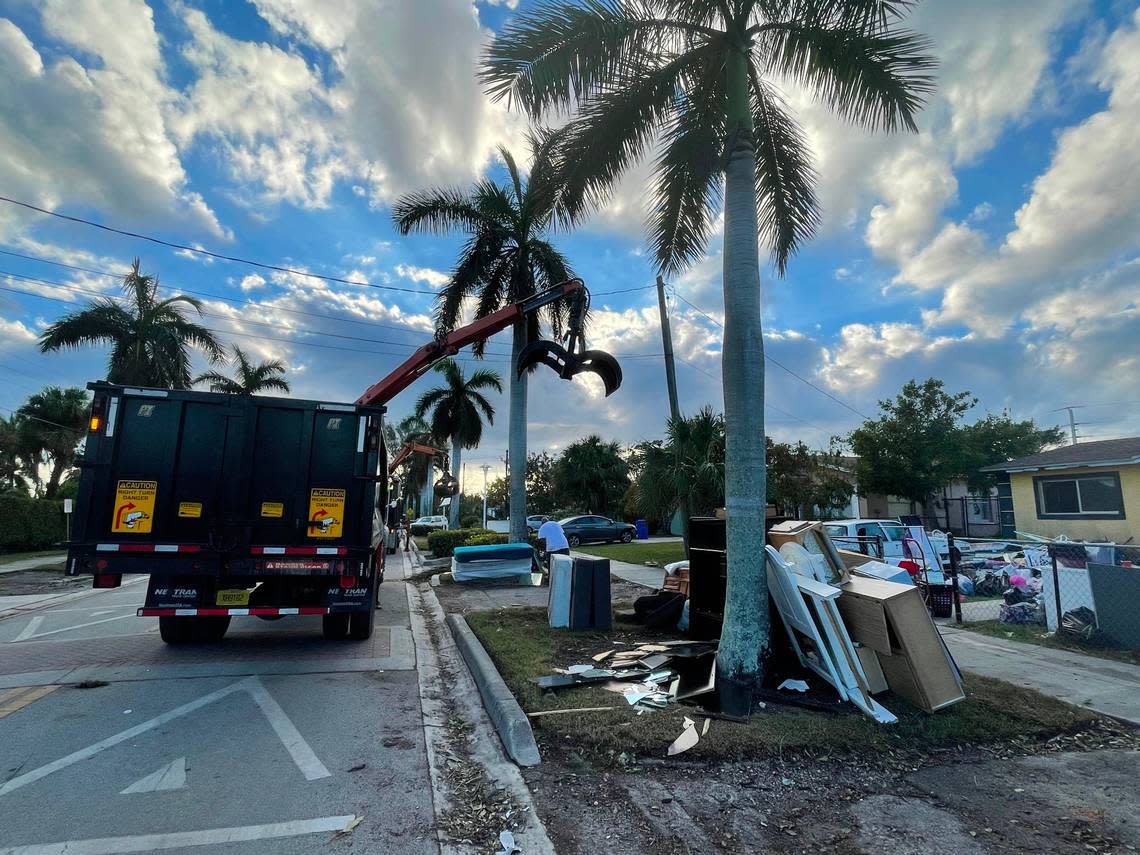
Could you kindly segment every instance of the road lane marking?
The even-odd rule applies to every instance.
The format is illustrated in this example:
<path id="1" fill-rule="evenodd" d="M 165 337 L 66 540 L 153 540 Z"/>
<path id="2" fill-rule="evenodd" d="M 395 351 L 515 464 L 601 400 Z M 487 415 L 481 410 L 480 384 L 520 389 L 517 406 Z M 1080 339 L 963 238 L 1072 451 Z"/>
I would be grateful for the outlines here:
<path id="1" fill-rule="evenodd" d="M 25 845 L 0 849 L 0 855 L 117 855 L 205 845 L 213 845 L 302 836 L 312 834 L 342 831 L 355 819 L 355 815 L 343 815 L 265 824 L 193 831 L 68 841 L 56 843 Z"/>
<path id="2" fill-rule="evenodd" d="M 47 631 L 26 637 L 22 639 L 15 639 L 14 641 L 22 640 L 29 641 L 42 638 L 48 636 L 115 621 L 135 617 L 133 611 L 132 613 L 121 615 L 115 617 L 92 621 L 52 630 Z"/>
<path id="3" fill-rule="evenodd" d="M 60 688 L 59 684 L 37 687 L 15 689 L 0 693 L 0 719 L 5 717 L 25 707 Z"/>
<path id="4" fill-rule="evenodd" d="M 9 643 L 23 641 L 32 636 L 45 619 L 45 616 L 39 615 L 31 618 L 25 627 L 15 638 L 11 639 Z"/>
<path id="5" fill-rule="evenodd" d="M 126 788 L 120 791 L 120 794 L 132 794 L 181 789 L 186 786 L 186 770 L 185 757 L 181 757 L 164 765 L 154 772 L 140 779 Z"/>
<path id="6" fill-rule="evenodd" d="M 331 774 L 319 759 L 280 706 L 257 677 L 252 677 L 248 690 L 256 703 L 262 710 L 272 727 L 307 780 L 311 781 L 331 776 Z"/>
<path id="7" fill-rule="evenodd" d="M 306 779 L 311 781 L 332 775 L 318 758 L 279 705 L 256 676 L 251 676 L 203 696 L 26 773 L 11 779 L 0 786 L 0 796 L 5 795 L 55 772 L 90 758 L 107 749 L 113 747 L 237 692 L 247 691 L 256 703 Z"/>

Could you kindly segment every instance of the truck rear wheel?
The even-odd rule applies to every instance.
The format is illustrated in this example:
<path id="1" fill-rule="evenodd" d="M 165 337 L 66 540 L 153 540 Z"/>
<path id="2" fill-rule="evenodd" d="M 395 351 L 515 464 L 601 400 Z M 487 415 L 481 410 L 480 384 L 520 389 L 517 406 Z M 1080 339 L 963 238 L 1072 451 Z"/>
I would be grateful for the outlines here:
<path id="1" fill-rule="evenodd" d="M 159 616 L 159 623 L 160 637 L 165 643 L 173 645 L 191 642 L 194 628 L 193 619 L 189 617 L 167 616 Z"/>
<path id="2" fill-rule="evenodd" d="M 375 610 L 373 607 L 365 611 L 355 612 L 351 613 L 349 625 L 349 637 L 354 640 L 364 640 L 369 639 L 372 633 L 373 629 Z"/>
<path id="3" fill-rule="evenodd" d="M 197 624 L 195 628 L 196 634 L 195 640 L 205 643 L 218 643 L 224 638 L 230 624 L 231 616 L 224 616 L 205 616 L 194 618 Z"/>
<path id="4" fill-rule="evenodd" d="M 349 631 L 350 613 L 336 613 L 323 615 L 322 625 L 323 635 L 325 639 L 332 640 L 341 640 L 345 638 Z"/>

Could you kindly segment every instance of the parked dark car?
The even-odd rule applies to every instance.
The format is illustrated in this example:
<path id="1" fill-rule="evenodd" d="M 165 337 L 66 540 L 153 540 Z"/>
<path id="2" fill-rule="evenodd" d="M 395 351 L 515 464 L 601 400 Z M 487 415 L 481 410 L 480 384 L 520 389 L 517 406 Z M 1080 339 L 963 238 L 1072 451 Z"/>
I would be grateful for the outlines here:
<path id="1" fill-rule="evenodd" d="M 560 523 L 566 535 L 569 544 L 572 548 L 585 543 L 604 543 L 618 541 L 629 544 L 636 536 L 636 529 L 634 525 L 615 521 L 611 519 L 595 515 L 582 515 L 562 519 Z"/>

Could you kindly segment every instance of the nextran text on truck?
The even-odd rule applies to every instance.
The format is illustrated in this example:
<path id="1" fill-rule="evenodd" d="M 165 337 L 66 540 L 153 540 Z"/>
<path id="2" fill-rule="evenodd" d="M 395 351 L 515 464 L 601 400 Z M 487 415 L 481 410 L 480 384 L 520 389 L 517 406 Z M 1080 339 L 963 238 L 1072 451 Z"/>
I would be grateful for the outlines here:
<path id="1" fill-rule="evenodd" d="M 325 637 L 366 639 L 371 635 L 384 550 L 373 550 L 374 510 L 384 506 L 387 477 L 382 440 L 383 407 L 201 392 L 135 388 L 91 382 L 94 401 L 83 457 L 77 507 L 68 554 L 68 574 L 93 573 L 95 587 L 117 587 L 123 574 L 149 573 L 146 603 L 138 614 L 159 617 L 161 638 L 168 643 L 219 640 L 235 614 L 274 619 L 284 615 L 321 614 Z"/>

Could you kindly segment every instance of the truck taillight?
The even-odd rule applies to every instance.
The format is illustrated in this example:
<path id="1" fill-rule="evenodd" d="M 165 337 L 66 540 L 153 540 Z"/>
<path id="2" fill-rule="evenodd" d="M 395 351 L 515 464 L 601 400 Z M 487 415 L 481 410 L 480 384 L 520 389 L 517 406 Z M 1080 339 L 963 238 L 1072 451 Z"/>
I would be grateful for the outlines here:
<path id="1" fill-rule="evenodd" d="M 103 426 L 106 406 L 106 397 L 97 396 L 93 399 L 89 425 L 90 432 L 96 432 Z"/>

